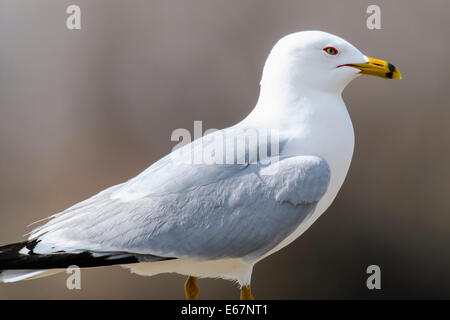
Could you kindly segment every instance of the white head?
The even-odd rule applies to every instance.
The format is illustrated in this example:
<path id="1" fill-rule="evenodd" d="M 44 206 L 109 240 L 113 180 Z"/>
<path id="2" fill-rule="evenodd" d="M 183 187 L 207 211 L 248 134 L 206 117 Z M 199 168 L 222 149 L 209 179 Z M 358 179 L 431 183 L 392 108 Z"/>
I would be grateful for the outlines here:
<path id="1" fill-rule="evenodd" d="M 276 91 L 297 90 L 315 90 L 336 93 L 340 93 L 349 82 L 361 74 L 368 74 L 380 76 L 387 78 L 399 78 L 400 74 L 394 66 L 384 61 L 373 59 L 366 56 L 350 43 L 340 37 L 321 31 L 304 31 L 288 35 L 279 40 L 273 48 L 266 62 L 261 82 L 262 90 Z"/>

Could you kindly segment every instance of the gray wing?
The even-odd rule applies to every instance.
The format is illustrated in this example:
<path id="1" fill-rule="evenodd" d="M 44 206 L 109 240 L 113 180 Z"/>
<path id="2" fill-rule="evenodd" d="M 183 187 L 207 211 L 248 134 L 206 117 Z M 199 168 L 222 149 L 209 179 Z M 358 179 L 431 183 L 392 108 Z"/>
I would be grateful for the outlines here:
<path id="1" fill-rule="evenodd" d="M 162 171 L 159 177 L 164 183 L 164 188 L 154 193 L 143 192 L 138 195 L 129 191 L 144 181 L 132 181 L 133 188 L 126 184 L 112 187 L 56 216 L 46 224 L 33 231 L 30 238 L 40 240 L 33 252 L 38 253 L 93 251 L 91 252 L 122 252 L 165 257 L 195 259 L 241 258 L 245 260 L 251 260 L 260 256 L 274 247 L 296 229 L 314 210 L 318 202 L 327 190 L 330 177 L 329 167 L 324 159 L 314 156 L 281 157 L 266 166 L 260 163 L 239 165 L 184 165 L 178 171 L 173 168 L 165 169 L 163 164 L 157 169 Z M 171 188 L 171 179 L 174 192 L 168 192 Z M 146 173 L 147 180 L 153 175 Z M 203 182 L 192 183 L 193 179 Z M 180 172 L 186 176 L 179 176 Z"/>

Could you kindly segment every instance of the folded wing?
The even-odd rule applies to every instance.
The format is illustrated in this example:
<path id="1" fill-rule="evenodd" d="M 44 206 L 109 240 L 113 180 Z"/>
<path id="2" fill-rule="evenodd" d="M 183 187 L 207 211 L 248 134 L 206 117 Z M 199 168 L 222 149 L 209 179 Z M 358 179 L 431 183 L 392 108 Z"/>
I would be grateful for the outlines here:
<path id="1" fill-rule="evenodd" d="M 189 184 L 188 188 L 180 189 L 179 185 L 185 183 L 181 176 L 174 176 L 175 192 L 163 192 L 122 199 L 116 195 L 126 189 L 127 185 L 119 185 L 106 190 L 58 215 L 41 227 L 32 232 L 30 239 L 38 241 L 33 252 L 37 254 L 49 254 L 57 252 L 121 252 L 172 258 L 200 259 L 239 258 L 251 260 L 262 255 L 277 245 L 299 226 L 314 210 L 318 202 L 327 190 L 330 177 L 329 167 L 323 159 L 315 156 L 275 157 L 270 164 L 264 165 L 260 163 L 241 165 L 226 165 L 225 169 L 217 165 L 184 165 L 194 167 L 185 171 L 200 174 L 197 181 L 208 181 L 208 183 Z M 193 179 L 190 175 L 186 175 L 186 179 Z M 223 174 L 222 168 L 228 173 Z M 165 182 L 168 189 L 170 184 Z"/>

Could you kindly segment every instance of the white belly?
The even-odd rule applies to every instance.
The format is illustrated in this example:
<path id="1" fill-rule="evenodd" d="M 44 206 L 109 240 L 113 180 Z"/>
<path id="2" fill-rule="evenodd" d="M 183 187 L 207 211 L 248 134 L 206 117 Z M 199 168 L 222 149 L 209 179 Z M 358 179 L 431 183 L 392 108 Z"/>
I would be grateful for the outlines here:
<path id="1" fill-rule="evenodd" d="M 130 269 L 134 273 L 145 276 L 150 276 L 162 273 L 176 273 L 189 276 L 193 276 L 201 278 L 219 278 L 238 281 L 240 285 L 249 285 L 253 266 L 254 264 L 248 264 L 243 262 L 239 259 L 225 259 L 205 261 L 198 261 L 182 259 L 175 259 L 156 262 L 147 262 L 122 266 Z"/>

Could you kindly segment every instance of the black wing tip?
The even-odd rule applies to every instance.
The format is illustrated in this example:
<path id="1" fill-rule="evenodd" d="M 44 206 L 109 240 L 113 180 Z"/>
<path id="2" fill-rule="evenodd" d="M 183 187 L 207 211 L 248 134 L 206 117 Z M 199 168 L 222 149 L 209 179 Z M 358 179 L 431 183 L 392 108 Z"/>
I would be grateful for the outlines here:
<path id="1" fill-rule="evenodd" d="M 149 255 L 136 255 L 132 253 L 122 252 L 115 254 L 107 254 L 100 256 L 95 256 L 91 251 L 84 251 L 77 253 L 58 252 L 53 254 L 39 254 L 32 252 L 40 240 L 38 240 L 15 243 L 0 247 L 0 270 L 16 270 L 23 269 L 27 270 L 52 269 L 68 268 L 70 266 L 77 266 L 81 268 L 97 267 L 124 264 L 132 264 L 147 261 L 158 261 L 174 259 Z M 25 248 L 29 250 L 26 254 L 20 253 L 20 251 Z M 143 256 L 147 258 L 143 260 L 138 259 Z M 118 255 L 123 257 L 114 257 Z"/>

